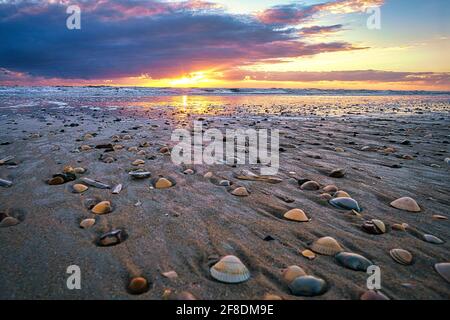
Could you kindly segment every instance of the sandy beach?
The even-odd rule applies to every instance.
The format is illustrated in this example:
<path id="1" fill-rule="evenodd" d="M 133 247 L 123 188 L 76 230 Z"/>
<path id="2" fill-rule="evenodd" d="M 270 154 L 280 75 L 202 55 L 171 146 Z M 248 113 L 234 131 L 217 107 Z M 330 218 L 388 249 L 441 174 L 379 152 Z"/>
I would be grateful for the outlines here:
<path id="1" fill-rule="evenodd" d="M 338 263 L 334 257 L 318 254 L 311 261 L 300 254 L 321 237 L 333 237 L 345 251 L 360 254 L 381 268 L 381 293 L 391 299 L 450 299 L 450 284 L 434 270 L 434 264 L 449 262 L 450 165 L 444 161 L 450 156 L 450 106 L 448 97 L 306 97 L 302 98 L 263 96 L 231 97 L 176 97 L 154 102 L 140 99 L 111 99 L 107 97 L 43 96 L 33 99 L 14 96 L 2 96 L 0 107 L 0 158 L 14 157 L 0 165 L 0 178 L 13 182 L 11 187 L 0 187 L 0 212 L 19 220 L 17 225 L 0 228 L 0 299 L 157 299 L 172 298 L 183 292 L 188 292 L 198 299 L 261 299 L 270 294 L 287 300 L 302 299 L 359 299 L 366 290 L 367 273 L 348 269 Z M 279 183 L 238 179 L 236 175 L 244 169 L 257 173 L 258 165 L 197 165 L 188 168 L 173 164 L 169 153 L 162 152 L 164 147 L 172 148 L 171 133 L 175 128 L 190 128 L 194 120 L 201 120 L 205 129 L 247 128 L 280 130 L 280 156 Z M 327 292 L 315 297 L 300 297 L 292 294 L 282 275 L 282 270 L 293 265 L 300 266 L 308 274 L 326 280 Z M 238 284 L 221 283 L 210 276 L 210 267 L 226 254 L 238 257 L 251 273 L 248 281 Z M 360 213 L 335 208 L 328 203 L 336 190 L 346 191 L 363 208 Z M 71 190 L 83 178 L 94 179 L 111 186 L 124 185 L 119 194 L 91 186 L 79 195 Z M 76 174 L 76 179 L 60 185 L 50 185 L 46 182 L 68 166 L 87 170 Z M 100 235 L 116 229 L 123 230 L 128 236 L 119 244 L 108 247 L 97 246 Z M 129 279 L 136 276 L 144 276 L 151 285 L 146 293 L 132 296 L 127 290 Z M 81 290 L 68 290 L 66 268 L 75 264 L 81 269 Z M 411 197 L 420 206 L 421 212 L 409 212 L 391 207 L 390 202 L 403 197 Z M 409 251 L 413 256 L 412 265 L 402 265 L 391 258 L 390 251 L 397 248 Z M 384 234 L 370 234 L 361 227 L 367 220 L 379 219 L 387 226 Z M 312 220 L 303 223 L 286 220 L 284 214 L 295 207 L 301 209 Z M 109 200 L 113 211 L 102 215 L 92 213 L 90 204 Z M 176 183 L 168 189 L 152 188 L 152 177 L 164 176 Z M 136 180 L 128 173 L 139 168 L 151 172 L 151 178 Z M 238 186 L 246 187 L 249 196 L 236 197 L 229 191 Z M 317 181 L 320 190 L 306 190 L 299 187 L 306 181 Z M 95 224 L 87 229 L 79 228 L 83 219 L 95 219 Z M 432 235 L 445 242 L 440 244 L 425 241 L 423 235 Z M 342 168 L 340 177 L 331 177 L 330 172 Z M 231 187 L 220 185 L 221 180 L 228 180 Z M 408 224 L 406 230 L 397 230 L 400 224 Z M 138 165 L 132 165 L 135 160 L 144 160 Z"/>

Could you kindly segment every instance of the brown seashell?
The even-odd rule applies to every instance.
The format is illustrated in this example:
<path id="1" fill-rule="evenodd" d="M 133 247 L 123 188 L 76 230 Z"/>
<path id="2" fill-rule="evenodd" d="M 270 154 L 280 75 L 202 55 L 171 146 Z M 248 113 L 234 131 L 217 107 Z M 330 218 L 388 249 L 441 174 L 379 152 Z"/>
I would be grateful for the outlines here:
<path id="1" fill-rule="evenodd" d="M 212 172 L 206 172 L 208 173 L 204 174 L 204 178 L 210 178 L 214 175 L 213 174 Z"/>
<path id="2" fill-rule="evenodd" d="M 173 185 L 171 181 L 165 178 L 159 178 L 155 184 L 155 188 L 160 189 L 164 189 L 172 187 L 172 185 Z"/>
<path id="3" fill-rule="evenodd" d="M 149 284 L 147 280 L 143 277 L 135 277 L 130 280 L 130 281 L 128 285 L 128 292 L 135 295 L 143 294 L 149 290 Z"/>
<path id="4" fill-rule="evenodd" d="M 445 216 L 441 215 L 433 215 L 432 218 L 434 220 L 447 220 L 449 219 Z"/>
<path id="5" fill-rule="evenodd" d="M 434 267 L 437 273 L 441 276 L 449 283 L 450 283 L 450 263 L 438 263 L 434 265 Z"/>
<path id="6" fill-rule="evenodd" d="M 63 173 L 75 173 L 75 171 L 73 167 L 69 166 L 65 166 L 63 169 Z"/>
<path id="7" fill-rule="evenodd" d="M 400 231 L 406 231 L 406 230 L 408 226 L 409 225 L 405 223 L 399 224 L 397 223 L 392 225 L 392 229 Z"/>
<path id="8" fill-rule="evenodd" d="M 75 193 L 82 193 L 88 190 L 88 187 L 82 184 L 76 184 L 72 186 L 74 194 Z"/>
<path id="9" fill-rule="evenodd" d="M 330 237 L 324 237 L 317 239 L 311 246 L 312 251 L 324 255 L 333 256 L 338 253 L 343 251 L 344 250 L 341 246 L 334 238 Z"/>
<path id="10" fill-rule="evenodd" d="M 165 154 L 170 153 L 170 149 L 167 147 L 164 147 L 160 148 L 159 152 L 163 154 Z"/>
<path id="11" fill-rule="evenodd" d="M 382 292 L 371 290 L 369 290 L 367 291 L 361 295 L 360 300 L 390 300 L 388 297 L 381 293 Z"/>
<path id="12" fill-rule="evenodd" d="M 333 196 L 336 198 L 351 198 L 351 197 L 347 192 L 340 190 L 336 192 Z"/>
<path id="13" fill-rule="evenodd" d="M 198 300 L 193 294 L 187 291 L 183 291 L 175 295 L 175 300 L 186 301 L 191 301 Z"/>
<path id="14" fill-rule="evenodd" d="M 178 274 L 174 271 L 167 271 L 169 272 L 164 272 L 161 274 L 165 277 L 169 279 L 174 279 L 178 277 Z"/>
<path id="15" fill-rule="evenodd" d="M 320 189 L 320 185 L 315 181 L 308 181 L 304 183 L 299 187 L 303 190 L 311 191 L 315 191 Z"/>
<path id="16" fill-rule="evenodd" d="M 313 251 L 306 249 L 301 252 L 302 256 L 303 256 L 308 259 L 311 260 L 315 259 L 316 257 L 315 253 Z"/>
<path id="17" fill-rule="evenodd" d="M 9 227 L 14 226 L 20 223 L 21 222 L 17 219 L 13 217 L 9 216 L 5 216 L 0 222 L 0 227 Z"/>
<path id="18" fill-rule="evenodd" d="M 91 211 L 95 214 L 100 214 L 98 215 L 106 214 L 112 211 L 111 204 L 109 201 L 102 201 L 93 207 Z"/>
<path id="19" fill-rule="evenodd" d="M 324 192 L 329 193 L 333 193 L 333 194 L 338 191 L 338 188 L 334 185 L 328 185 L 324 187 L 323 190 Z"/>
<path id="20" fill-rule="evenodd" d="M 319 197 L 325 201 L 327 201 L 327 202 L 332 199 L 332 196 L 328 193 L 322 193 Z"/>
<path id="21" fill-rule="evenodd" d="M 249 196 L 249 194 L 248 190 L 244 187 L 239 187 L 231 191 L 231 194 L 236 196 L 243 197 Z"/>
<path id="22" fill-rule="evenodd" d="M 96 222 L 95 219 L 89 218 L 90 219 L 85 219 L 80 222 L 80 227 L 84 229 L 87 229 L 93 226 L 95 223 Z"/>
<path id="23" fill-rule="evenodd" d="M 86 171 L 86 169 L 81 167 L 78 167 L 74 168 L 74 173 L 79 174 L 84 174 Z"/>
<path id="24" fill-rule="evenodd" d="M 413 261 L 413 257 L 411 253 L 409 251 L 402 249 L 392 249 L 390 252 L 391 257 L 397 262 L 404 265 L 411 265 Z"/>
<path id="25" fill-rule="evenodd" d="M 144 165 L 145 163 L 145 161 L 140 159 L 138 159 L 132 162 L 133 167 L 134 166 Z"/>
<path id="26" fill-rule="evenodd" d="M 409 197 L 404 197 L 396 200 L 390 203 L 391 206 L 397 209 L 406 211 L 411 212 L 419 212 L 422 210 L 421 209 L 415 200 Z"/>
<path id="27" fill-rule="evenodd" d="M 263 298 L 262 300 L 271 301 L 283 300 L 283 298 L 277 295 L 269 293 L 266 293 Z"/>
<path id="28" fill-rule="evenodd" d="M 47 181 L 47 184 L 52 185 L 60 185 L 65 183 L 65 182 L 64 178 L 60 176 L 57 176 L 52 178 Z"/>
<path id="29" fill-rule="evenodd" d="M 300 222 L 307 222 L 311 220 L 306 216 L 306 215 L 303 210 L 299 209 L 293 209 L 291 210 L 290 210 L 284 214 L 284 218 L 288 219 L 289 220 Z"/>
<path id="30" fill-rule="evenodd" d="M 284 280 L 287 284 L 291 283 L 294 279 L 298 277 L 307 275 L 305 271 L 300 267 L 295 265 L 291 266 L 289 266 L 289 267 L 283 270 L 282 275 Z"/>
<path id="31" fill-rule="evenodd" d="M 363 226 L 362 224 L 362 229 L 368 233 L 373 234 L 382 234 L 386 232 L 386 228 L 384 223 L 381 220 L 373 219 L 372 220 L 364 222 Z"/>
<path id="32" fill-rule="evenodd" d="M 345 173 L 345 169 L 339 168 L 340 169 L 336 169 L 332 171 L 329 175 L 331 177 L 336 178 L 340 178 L 344 177 L 346 172 Z"/>
<path id="33" fill-rule="evenodd" d="M 80 147 L 80 151 L 88 151 L 92 149 L 92 147 L 88 145 L 83 145 Z"/>

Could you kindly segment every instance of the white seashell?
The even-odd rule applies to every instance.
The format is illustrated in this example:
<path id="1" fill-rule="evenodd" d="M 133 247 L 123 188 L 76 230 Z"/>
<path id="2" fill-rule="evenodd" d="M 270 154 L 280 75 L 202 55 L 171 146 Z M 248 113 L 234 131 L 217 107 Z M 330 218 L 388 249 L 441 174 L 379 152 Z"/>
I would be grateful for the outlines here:
<path id="1" fill-rule="evenodd" d="M 229 255 L 224 257 L 218 262 L 215 265 L 211 267 L 210 272 L 212 277 L 217 280 L 226 283 L 238 283 L 246 281 L 250 278 L 250 273 L 246 266 L 242 263 L 240 259 L 231 255 Z"/>

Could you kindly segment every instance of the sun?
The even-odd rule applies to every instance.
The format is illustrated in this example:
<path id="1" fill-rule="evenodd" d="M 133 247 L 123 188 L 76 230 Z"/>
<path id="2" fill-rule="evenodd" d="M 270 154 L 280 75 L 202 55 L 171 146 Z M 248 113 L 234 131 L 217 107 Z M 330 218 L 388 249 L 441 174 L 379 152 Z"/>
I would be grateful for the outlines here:
<path id="1" fill-rule="evenodd" d="M 209 82 L 209 80 L 204 72 L 193 72 L 188 75 L 181 78 L 174 79 L 169 81 L 169 83 L 173 86 L 193 86 L 198 85 L 202 83 Z"/>

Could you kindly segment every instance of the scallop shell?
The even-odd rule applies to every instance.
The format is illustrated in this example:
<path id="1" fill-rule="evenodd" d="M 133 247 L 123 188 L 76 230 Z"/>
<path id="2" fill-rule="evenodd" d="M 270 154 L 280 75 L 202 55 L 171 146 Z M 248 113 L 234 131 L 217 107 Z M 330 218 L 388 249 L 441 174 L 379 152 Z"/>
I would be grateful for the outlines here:
<path id="1" fill-rule="evenodd" d="M 102 201 L 94 206 L 91 211 L 95 214 L 100 214 L 98 215 L 106 214 L 112 211 L 111 204 L 109 201 Z"/>
<path id="2" fill-rule="evenodd" d="M 404 265 L 411 265 L 413 260 L 413 257 L 411 253 L 410 252 L 403 249 L 392 249 L 390 252 L 391 257 L 397 262 Z"/>
<path id="3" fill-rule="evenodd" d="M 329 193 L 334 193 L 338 191 L 338 188 L 334 185 L 328 185 L 324 187 L 323 190 L 324 192 Z"/>
<path id="4" fill-rule="evenodd" d="M 311 250 L 317 253 L 324 255 L 333 256 L 338 253 L 343 251 L 343 249 L 341 246 L 334 238 L 330 237 L 324 237 L 317 239 L 311 246 Z"/>
<path id="5" fill-rule="evenodd" d="M 299 209 L 292 209 L 284 214 L 284 218 L 288 219 L 289 220 L 300 222 L 307 222 L 311 220 L 306 216 L 306 215 L 303 210 Z"/>
<path id="6" fill-rule="evenodd" d="M 88 187 L 82 184 L 76 184 L 72 186 L 73 192 L 76 193 L 82 193 L 88 190 Z"/>
<path id="7" fill-rule="evenodd" d="M 129 293 L 137 295 L 142 294 L 148 291 L 149 289 L 149 284 L 147 280 L 143 277 L 135 277 L 130 280 L 130 281 L 127 288 Z"/>
<path id="8" fill-rule="evenodd" d="M 236 196 L 243 197 L 249 196 L 249 194 L 248 190 L 244 187 L 239 187 L 231 191 L 231 194 Z"/>
<path id="9" fill-rule="evenodd" d="M 80 227 L 84 229 L 87 229 L 93 226 L 95 223 L 96 222 L 95 219 L 89 218 L 90 219 L 85 219 L 80 222 Z"/>
<path id="10" fill-rule="evenodd" d="M 320 189 L 320 185 L 315 181 L 308 181 L 304 183 L 299 187 L 303 190 L 313 191 L 318 190 Z"/>
<path id="11" fill-rule="evenodd" d="M 362 211 L 357 201 L 351 198 L 341 197 L 338 198 L 330 199 L 329 203 L 333 206 L 339 209 L 348 210 L 354 210 L 358 212 Z"/>
<path id="12" fill-rule="evenodd" d="M 217 280 L 226 283 L 238 283 L 246 281 L 250 278 L 250 273 L 246 266 L 242 263 L 240 259 L 235 256 L 229 255 L 224 257 L 210 268 L 210 272 L 212 277 Z"/>
<path id="13" fill-rule="evenodd" d="M 321 295 L 326 292 L 327 288 L 326 282 L 322 279 L 312 276 L 302 276 L 298 277 L 289 284 L 289 288 L 294 295 L 299 296 L 307 296 L 309 297 Z"/>
<path id="14" fill-rule="evenodd" d="M 390 203 L 391 206 L 397 209 L 406 211 L 411 212 L 419 212 L 422 210 L 421 209 L 415 200 L 409 197 L 404 197 L 396 200 Z"/>
<path id="15" fill-rule="evenodd" d="M 368 267 L 374 264 L 369 260 L 363 256 L 355 253 L 345 252 L 340 252 L 342 253 L 338 253 L 335 257 L 338 262 L 345 267 L 356 271 L 362 271 L 366 272 Z"/>
<path id="16" fill-rule="evenodd" d="M 386 229 L 385 225 L 381 220 L 373 219 L 374 220 L 367 221 L 362 225 L 362 229 L 367 232 L 371 234 L 382 234 L 386 232 Z"/>
<path id="17" fill-rule="evenodd" d="M 422 236 L 424 241 L 435 244 L 443 244 L 444 242 L 443 240 L 433 235 L 427 234 L 423 234 L 423 236 Z"/>
<path id="18" fill-rule="evenodd" d="M 443 277 L 449 284 L 450 282 L 450 263 L 438 263 L 434 265 L 434 267 L 437 273 Z"/>
<path id="19" fill-rule="evenodd" d="M 285 282 L 289 284 L 290 283 L 296 278 L 298 277 L 307 275 L 305 271 L 300 267 L 295 265 L 291 266 L 289 266 L 289 267 L 283 270 L 282 275 Z"/>

